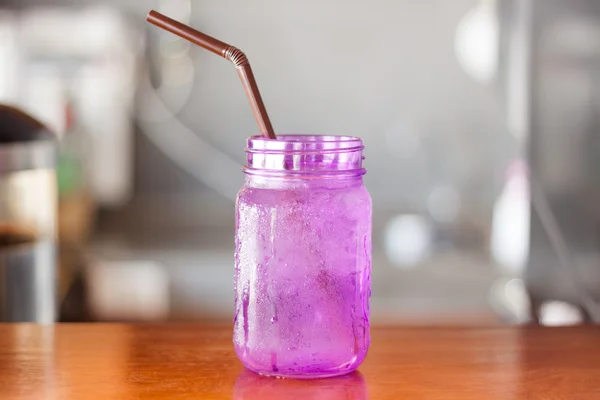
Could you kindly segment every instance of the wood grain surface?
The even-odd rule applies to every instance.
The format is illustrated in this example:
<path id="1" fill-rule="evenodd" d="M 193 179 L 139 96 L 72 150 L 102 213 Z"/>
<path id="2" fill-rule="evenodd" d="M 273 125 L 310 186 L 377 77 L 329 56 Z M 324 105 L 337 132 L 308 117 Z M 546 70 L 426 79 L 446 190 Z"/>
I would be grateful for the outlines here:
<path id="1" fill-rule="evenodd" d="M 69 324 L 46 327 L 26 324 L 0 325 L 0 399 L 238 399 L 320 399 L 461 399 L 548 399 L 553 400 L 600 399 L 600 327 L 550 328 L 419 328 L 373 327 L 372 344 L 367 359 L 358 372 L 346 376 L 321 380 L 305 381 L 264 378 L 243 369 L 233 351 L 230 327 L 202 325 L 179 325 Z"/>

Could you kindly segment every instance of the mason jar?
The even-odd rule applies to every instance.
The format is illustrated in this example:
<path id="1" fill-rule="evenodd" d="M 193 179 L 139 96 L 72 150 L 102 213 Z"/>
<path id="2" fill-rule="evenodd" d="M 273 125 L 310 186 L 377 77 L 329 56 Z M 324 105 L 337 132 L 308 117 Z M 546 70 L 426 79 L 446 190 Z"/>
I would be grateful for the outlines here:
<path id="1" fill-rule="evenodd" d="M 371 241 L 372 207 L 370 195 L 363 184 L 363 144 L 360 138 L 343 136 L 281 135 L 276 140 L 257 136 L 248 139 L 245 183 L 238 194 L 236 206 L 235 297 L 234 343 L 237 356 L 247 368 L 261 374 L 285 377 L 314 378 L 341 375 L 355 370 L 365 358 L 369 345 L 369 299 L 371 292 Z"/>

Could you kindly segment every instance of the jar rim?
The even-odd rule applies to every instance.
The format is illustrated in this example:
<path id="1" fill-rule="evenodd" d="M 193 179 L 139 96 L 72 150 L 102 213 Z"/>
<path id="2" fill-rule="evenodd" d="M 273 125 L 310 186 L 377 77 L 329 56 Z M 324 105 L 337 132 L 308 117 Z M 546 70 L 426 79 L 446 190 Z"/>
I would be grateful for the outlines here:
<path id="1" fill-rule="evenodd" d="M 351 136 L 319 135 L 304 135 L 278 135 L 277 139 L 271 139 L 260 136 L 253 136 L 248 139 L 246 150 L 247 154 L 247 163 L 243 169 L 246 174 L 255 174 L 275 176 L 302 176 L 306 177 L 325 176 L 362 176 L 366 171 L 362 166 L 364 145 L 361 138 Z"/>
<path id="2" fill-rule="evenodd" d="M 250 153 L 254 152 L 267 153 L 307 153 L 312 152 L 323 153 L 355 151 L 364 149 L 363 141 L 359 137 L 340 135 L 319 135 L 297 134 L 286 134 L 282 135 L 278 135 L 277 139 L 272 139 L 262 136 L 252 136 L 248 138 L 247 143 L 246 152 Z"/>

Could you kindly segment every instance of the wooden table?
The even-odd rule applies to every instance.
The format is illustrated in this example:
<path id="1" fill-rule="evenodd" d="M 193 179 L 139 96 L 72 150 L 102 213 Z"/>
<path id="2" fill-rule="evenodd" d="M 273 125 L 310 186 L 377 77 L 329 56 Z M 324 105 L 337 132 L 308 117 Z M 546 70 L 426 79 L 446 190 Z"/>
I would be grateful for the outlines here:
<path id="1" fill-rule="evenodd" d="M 261 399 L 368 399 L 503 399 L 600 399 L 600 328 L 590 327 L 564 328 L 372 328 L 372 348 L 359 372 L 342 377 L 312 381 L 301 381 L 264 378 L 243 369 L 233 352 L 230 327 L 195 325 L 69 324 L 52 327 L 19 324 L 0 326 L 0 399 L 83 399 Z"/>

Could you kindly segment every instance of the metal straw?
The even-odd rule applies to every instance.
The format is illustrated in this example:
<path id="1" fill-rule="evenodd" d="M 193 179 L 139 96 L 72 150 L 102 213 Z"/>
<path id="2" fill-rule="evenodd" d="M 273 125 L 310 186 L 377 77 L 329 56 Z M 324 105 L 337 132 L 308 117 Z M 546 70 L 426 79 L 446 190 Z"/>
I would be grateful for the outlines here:
<path id="1" fill-rule="evenodd" d="M 272 139 L 277 139 L 275 134 L 262 99 L 248 59 L 242 51 L 235 47 L 207 35 L 153 10 L 147 15 L 147 21 L 159 27 L 183 38 L 206 49 L 227 59 L 233 63 L 237 70 L 251 105 L 253 113 L 259 126 L 262 135 Z"/>

